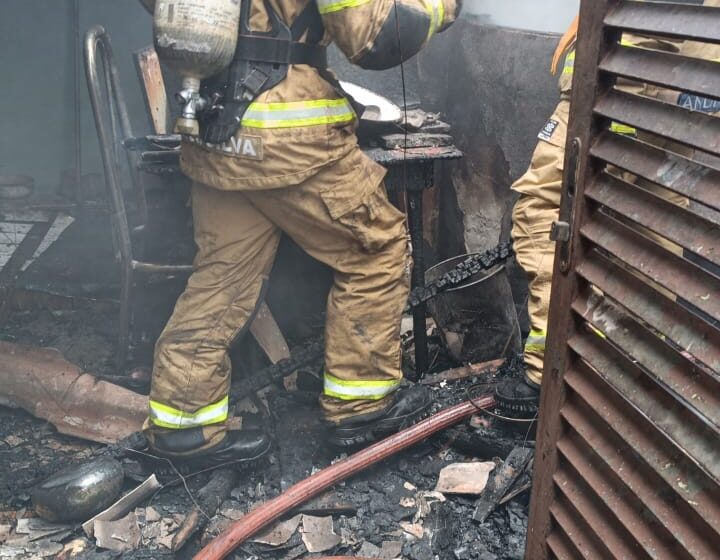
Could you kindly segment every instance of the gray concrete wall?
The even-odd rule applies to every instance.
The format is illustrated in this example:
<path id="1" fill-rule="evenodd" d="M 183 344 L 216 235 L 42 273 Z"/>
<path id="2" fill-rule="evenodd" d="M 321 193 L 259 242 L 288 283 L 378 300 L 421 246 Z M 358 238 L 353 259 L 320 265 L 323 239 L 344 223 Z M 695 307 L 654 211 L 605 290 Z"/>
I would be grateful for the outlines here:
<path id="1" fill-rule="evenodd" d="M 61 171 L 75 168 L 75 86 L 74 55 L 80 53 L 74 34 L 74 0 L 1 0 L 0 6 L 0 74 L 3 78 L 0 90 L 0 106 L 2 110 L 2 132 L 0 136 L 0 174 L 25 174 L 33 176 L 41 191 L 52 192 L 59 185 Z M 112 36 L 122 78 L 126 84 L 130 110 L 136 128 L 141 131 L 149 130 L 143 102 L 131 55 L 132 51 L 151 43 L 151 20 L 135 0 L 78 0 L 81 35 L 94 24 L 103 24 Z M 82 173 L 99 172 L 101 168 L 95 132 L 86 91 L 82 61 L 80 57 L 80 88 Z"/>
<path id="2" fill-rule="evenodd" d="M 475 0 L 465 5 L 469 12 L 447 31 L 433 38 L 432 43 L 417 57 L 404 65 L 407 103 L 420 102 L 425 110 L 436 111 L 451 125 L 455 142 L 465 154 L 463 161 L 448 163 L 436 184 L 439 191 L 439 230 L 436 234 L 438 259 L 442 259 L 463 253 L 489 249 L 510 236 L 511 213 L 515 198 L 509 186 L 527 169 L 540 130 L 551 114 L 559 98 L 557 78 L 550 73 L 550 62 L 558 40 L 558 34 L 492 25 L 489 21 L 512 22 L 528 28 L 564 31 L 576 13 L 577 1 L 543 2 L 543 16 L 534 8 L 538 1 L 514 0 L 508 3 Z M 526 328 L 527 281 L 523 271 L 514 263 L 506 275 L 484 285 L 483 291 L 473 294 L 475 309 L 484 309 L 483 323 L 473 326 L 475 337 L 487 343 L 488 355 L 473 358 L 489 359 L 514 334 L 508 325 L 517 316 L 522 327 Z M 332 58 L 333 66 L 341 77 L 384 93 L 397 103 L 402 103 L 402 76 L 399 68 L 381 72 L 362 72 L 348 65 L 336 52 Z M 520 15 L 509 20 L 512 8 Z"/>
<path id="3" fill-rule="evenodd" d="M 452 179 L 459 198 L 467 236 L 467 250 L 479 250 L 497 243 L 504 217 L 512 200 L 510 184 L 526 170 L 533 149 L 537 142 L 537 134 L 552 112 L 559 98 L 557 78 L 550 73 L 550 61 L 557 43 L 557 36 L 485 25 L 477 20 L 463 19 L 447 32 L 437 37 L 432 48 L 422 53 L 417 64 L 424 107 L 441 112 L 452 126 L 456 144 L 467 154 L 462 162 L 453 166 Z"/>
<path id="4" fill-rule="evenodd" d="M 452 126 L 456 143 L 465 153 L 464 160 L 449 165 L 441 186 L 439 248 L 439 257 L 489 249 L 500 241 L 509 239 L 512 207 L 516 198 L 510 189 L 511 184 L 525 172 L 537 140 L 538 132 L 551 114 L 559 98 L 557 80 L 549 71 L 551 58 L 557 43 L 557 35 L 490 26 L 478 18 L 463 18 L 451 29 L 436 38 L 432 47 L 421 54 L 418 63 L 418 78 L 424 108 L 440 111 Z M 527 284 L 525 274 L 516 264 L 509 268 L 508 277 L 521 326 L 526 327 Z M 498 317 L 507 314 L 506 306 L 511 305 L 507 285 L 497 281 L 496 287 L 480 295 L 487 307 L 496 306 Z"/>

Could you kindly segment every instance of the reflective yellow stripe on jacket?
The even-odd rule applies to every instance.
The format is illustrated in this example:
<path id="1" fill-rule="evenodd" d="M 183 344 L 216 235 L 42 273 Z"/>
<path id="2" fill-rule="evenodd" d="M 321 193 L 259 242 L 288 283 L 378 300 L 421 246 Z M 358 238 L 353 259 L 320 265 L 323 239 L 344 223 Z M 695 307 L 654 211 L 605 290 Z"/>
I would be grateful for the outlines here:
<path id="1" fill-rule="evenodd" d="M 360 399 L 373 400 L 380 400 L 393 392 L 399 388 L 401 381 L 399 380 L 382 381 L 344 380 L 339 379 L 325 372 L 324 379 L 324 394 L 328 396 L 343 400 L 356 400 Z"/>
<path id="2" fill-rule="evenodd" d="M 444 5 L 442 0 L 422 0 L 427 12 L 430 17 L 431 23 L 427 36 L 428 40 L 442 27 L 445 18 Z"/>
<path id="3" fill-rule="evenodd" d="M 215 424 L 226 421 L 228 417 L 229 405 L 229 400 L 226 396 L 225 398 L 217 402 L 202 408 L 194 413 L 189 413 L 152 400 L 149 402 L 150 418 L 151 422 L 157 426 L 172 429 L 184 429 Z"/>
<path id="4" fill-rule="evenodd" d="M 317 3 L 320 14 L 326 14 L 341 11 L 346 9 L 360 6 L 370 2 L 373 0 L 317 0 Z"/>
<path id="5" fill-rule="evenodd" d="M 345 98 L 328 100 L 326 99 L 283 103 L 266 103 L 254 102 L 250 105 L 243 118 L 242 123 L 243 127 L 264 129 L 291 128 L 349 122 L 355 119 L 355 114 L 349 102 Z"/>

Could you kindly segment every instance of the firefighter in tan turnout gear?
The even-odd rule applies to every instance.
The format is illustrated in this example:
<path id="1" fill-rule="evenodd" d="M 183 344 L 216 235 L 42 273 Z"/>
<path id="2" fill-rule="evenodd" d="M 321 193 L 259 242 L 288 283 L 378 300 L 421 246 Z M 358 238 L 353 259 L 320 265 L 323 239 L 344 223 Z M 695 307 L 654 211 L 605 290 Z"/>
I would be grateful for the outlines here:
<path id="1" fill-rule="evenodd" d="M 521 195 L 514 207 L 512 237 L 517 260 L 528 275 L 529 285 L 528 309 L 531 329 L 524 348 L 525 374 L 523 379 L 505 382 L 496 389 L 496 396 L 500 407 L 508 414 L 532 416 L 536 413 L 543 372 L 551 287 L 556 243 L 550 240 L 551 225 L 558 220 L 568 123 L 571 109 L 570 100 L 575 61 L 575 43 L 578 26 L 577 18 L 559 44 L 553 63 L 553 71 L 560 70 L 561 99 L 555 111 L 538 135 L 539 140 L 528 170 L 511 188 Z M 621 81 L 616 85 L 619 89 L 712 114 L 720 113 L 720 102 L 681 92 L 660 89 L 650 85 Z M 690 42 L 679 44 L 658 39 L 626 35 L 620 40 L 624 46 L 670 51 L 698 58 L 720 61 L 720 47 Z M 655 143 L 663 141 L 619 123 L 611 123 L 611 129 L 614 133 L 641 137 L 644 142 Z M 687 199 L 646 182 L 639 185 L 680 206 L 687 204 Z M 672 243 L 649 232 L 644 233 L 666 247 Z M 683 155 L 692 156 L 684 146 L 672 146 L 673 150 Z M 720 0 L 705 0 L 705 6 L 720 7 Z M 625 180 L 635 182 L 636 178 L 621 174 Z M 564 65 L 558 68 L 563 55 L 565 59 Z"/>
<path id="2" fill-rule="evenodd" d="M 312 257 L 332 267 L 336 275 L 327 305 L 324 393 L 320 403 L 337 445 L 354 445 L 396 430 L 422 413 L 431 403 L 427 393 L 419 388 L 401 388 L 400 318 L 408 296 L 410 260 L 408 237 L 403 214 L 389 203 L 383 184 L 385 170 L 360 151 L 355 134 L 358 116 L 325 66 L 325 47 L 333 41 L 352 63 L 367 69 L 387 69 L 416 54 L 436 34 L 452 24 L 460 8 L 454 0 L 244 0 L 237 54 L 229 70 L 203 84 L 203 92 L 215 105 L 201 114 L 201 136 L 183 138 L 181 170 L 193 180 L 192 203 L 197 254 L 192 276 L 156 346 L 146 435 L 155 454 L 204 465 L 255 459 L 267 451 L 270 441 L 261 432 L 227 430 L 231 368 L 227 349 L 251 319 L 284 231 Z"/>

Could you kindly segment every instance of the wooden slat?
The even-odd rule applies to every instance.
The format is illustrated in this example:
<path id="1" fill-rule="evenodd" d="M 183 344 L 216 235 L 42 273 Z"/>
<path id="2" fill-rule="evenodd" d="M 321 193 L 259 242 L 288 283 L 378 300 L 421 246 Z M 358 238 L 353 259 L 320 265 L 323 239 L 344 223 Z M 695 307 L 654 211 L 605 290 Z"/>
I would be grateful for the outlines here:
<path id="1" fill-rule="evenodd" d="M 557 488 L 574 507 L 577 513 L 607 550 L 603 557 L 622 558 L 629 560 L 646 560 L 653 557 L 646 555 L 631 532 L 622 524 L 629 520 L 618 517 L 588 484 L 586 474 L 581 474 L 568 466 L 567 456 L 563 453 L 565 459 L 553 477 Z M 613 491 L 605 485 L 603 490 L 605 498 Z M 604 519 L 602 524 L 596 523 L 596 519 Z"/>
<path id="2" fill-rule="evenodd" d="M 597 101 L 594 108 L 596 113 L 611 120 L 640 129 L 720 157 L 720 119 L 704 113 L 689 111 L 676 105 L 672 105 L 651 99 L 638 96 L 620 90 L 611 90 Z"/>
<path id="3" fill-rule="evenodd" d="M 720 211 L 720 198 L 717 193 L 720 182 L 720 170 L 714 169 L 680 155 L 660 149 L 633 138 L 605 131 L 597 139 L 590 150 L 591 155 L 637 176 L 716 210 Z"/>
<path id="4" fill-rule="evenodd" d="M 618 45 L 603 59 L 599 66 L 600 70 L 610 73 L 617 76 L 684 92 L 690 92 L 704 97 L 720 99 L 720 63 L 710 60 L 698 59 L 677 54 Z"/>
<path id="5" fill-rule="evenodd" d="M 138 72 L 141 82 L 145 100 L 153 127 L 154 133 L 160 135 L 167 134 L 168 130 L 169 115 L 167 94 L 164 80 L 158 56 L 153 47 L 149 46 L 135 53 L 135 59 Z"/>
<path id="6" fill-rule="evenodd" d="M 559 221 L 570 223 L 570 237 L 558 241 L 552 290 L 526 560 L 566 558 L 709 560 L 717 555 L 720 538 L 720 242 L 720 119 L 680 104 L 681 92 L 709 100 L 720 99 L 720 64 L 679 55 L 619 45 L 625 33 L 720 44 L 720 9 L 675 3 L 616 0 L 581 0 L 580 24 Z M 619 79 L 678 91 L 678 103 L 660 101 L 616 89 Z M 608 131 L 612 121 L 637 128 L 638 138 L 625 137 Z M 668 196 L 674 193 L 689 199 L 688 207 Z"/>
<path id="7" fill-rule="evenodd" d="M 720 43 L 720 10 L 716 8 L 668 3 L 654 3 L 634 1 L 622 1 L 603 19 L 607 26 L 647 35 L 656 35 L 685 40 L 690 39 L 715 43 Z"/>
<path id="8" fill-rule="evenodd" d="M 665 198 L 608 174 L 604 173 L 597 176 L 587 187 L 586 195 L 590 198 L 641 226 L 663 237 L 717 265 L 720 265 L 720 226 L 694 213 L 690 207 L 681 207 L 670 202 Z"/>
<path id="9" fill-rule="evenodd" d="M 718 524 L 720 520 L 720 488 L 710 482 L 708 475 L 679 447 L 644 414 L 629 403 L 603 375 L 581 362 L 566 374 L 566 382 L 572 393 L 568 403 L 561 410 L 562 417 L 572 428 L 590 441 L 595 441 L 592 430 L 588 431 L 588 425 L 604 433 L 620 457 L 614 468 L 623 469 L 628 463 L 627 457 L 634 458 L 633 468 L 658 488 L 667 488 L 668 492 L 662 495 L 662 499 L 670 501 L 672 510 L 681 512 L 680 523 L 692 523 L 695 518 L 703 519 L 708 526 L 704 530 L 699 523 L 695 528 L 710 533 L 709 543 L 718 536 Z"/>
<path id="10" fill-rule="evenodd" d="M 644 325 L 622 311 L 619 307 L 607 298 L 598 295 L 588 286 L 573 304 L 573 308 L 577 314 L 599 331 L 634 364 L 644 369 L 653 380 L 660 384 L 677 400 L 682 400 L 684 406 L 703 418 L 703 422 L 713 425 L 720 438 L 720 377 L 717 372 L 711 372 L 696 366 L 688 356 L 677 348 L 667 344 Z"/>
<path id="11" fill-rule="evenodd" d="M 655 472 L 620 437 L 607 427 L 604 421 L 592 413 L 588 413 L 587 403 L 578 396 L 562 412 L 563 417 L 572 428 L 558 444 L 562 453 L 578 472 L 582 474 L 594 491 L 598 500 L 602 501 L 625 522 L 626 526 L 638 534 L 641 544 L 656 543 L 654 536 L 660 542 L 656 549 L 660 558 L 701 557 L 712 551 L 713 531 L 708 522 L 677 495 L 672 486 L 678 480 L 671 480 L 669 484 Z M 623 430 L 639 430 L 641 426 L 624 424 Z"/>
<path id="12" fill-rule="evenodd" d="M 570 347 L 581 356 L 591 369 L 600 372 L 603 377 L 624 399 L 649 420 L 671 440 L 677 448 L 682 450 L 706 472 L 708 481 L 720 482 L 720 448 L 717 444 L 718 438 L 717 431 L 703 422 L 700 418 L 688 409 L 683 402 L 673 396 L 635 364 L 628 355 L 622 353 L 604 339 L 596 335 L 575 335 L 569 342 Z"/>
<path id="13" fill-rule="evenodd" d="M 638 232 L 601 212 L 595 212 L 590 220 L 580 227 L 583 236 L 624 263 L 630 268 L 639 272 L 672 293 L 688 302 L 712 317 L 720 317 L 720 280 L 703 269 L 672 253 L 643 236 Z"/>
<path id="14" fill-rule="evenodd" d="M 547 543 L 551 553 L 553 554 L 555 559 L 560 560 L 583 560 L 583 558 L 577 550 L 568 539 L 566 535 L 562 532 L 554 532 L 549 536 Z"/>
<path id="15" fill-rule="evenodd" d="M 554 518 L 555 522 L 568 540 L 584 560 L 596 560 L 602 558 L 609 558 L 607 549 L 593 531 L 581 517 L 570 501 L 560 495 L 553 503 L 551 507 L 550 512 Z"/>
<path id="16" fill-rule="evenodd" d="M 621 302 L 626 310 L 699 361 L 716 374 L 720 376 L 720 333 L 677 302 L 660 296 L 639 278 L 615 263 L 598 251 L 594 251 L 577 268 L 578 273 L 607 296 L 616 302 Z"/>

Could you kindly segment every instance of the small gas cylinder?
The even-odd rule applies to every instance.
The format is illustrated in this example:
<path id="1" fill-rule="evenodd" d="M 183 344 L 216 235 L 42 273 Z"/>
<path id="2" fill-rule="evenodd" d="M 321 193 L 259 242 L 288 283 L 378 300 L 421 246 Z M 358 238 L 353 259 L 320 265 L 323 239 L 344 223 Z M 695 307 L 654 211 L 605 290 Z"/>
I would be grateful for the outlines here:
<path id="1" fill-rule="evenodd" d="M 154 15 L 154 38 L 155 48 L 161 60 L 182 77 L 183 90 L 177 95 L 183 104 L 183 112 L 176 125 L 176 132 L 196 136 L 200 133 L 196 114 L 204 108 L 205 101 L 200 95 L 200 81 L 218 73 L 230 65 L 235 53 L 239 29 L 240 9 L 240 0 L 156 0 Z"/>

